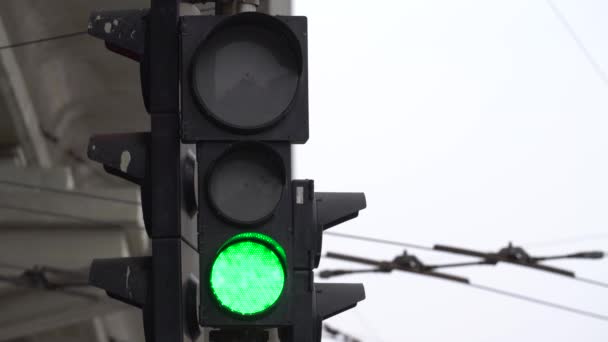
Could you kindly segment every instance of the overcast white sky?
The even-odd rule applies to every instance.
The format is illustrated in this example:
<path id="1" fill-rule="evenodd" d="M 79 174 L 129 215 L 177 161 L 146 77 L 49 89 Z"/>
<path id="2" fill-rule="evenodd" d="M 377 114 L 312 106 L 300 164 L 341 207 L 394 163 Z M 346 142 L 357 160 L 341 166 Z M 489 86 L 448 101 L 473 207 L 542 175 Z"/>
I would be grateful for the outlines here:
<path id="1" fill-rule="evenodd" d="M 318 191 L 365 191 L 369 206 L 357 219 L 336 227 L 335 231 L 424 244 L 442 243 L 482 249 L 497 249 L 511 240 L 526 245 L 539 254 L 594 249 L 608 250 L 608 89 L 544 0 L 414 0 L 363 1 L 359 0 L 295 0 L 295 13 L 309 18 L 310 101 L 311 133 L 308 144 L 297 147 L 295 177 L 315 179 Z M 608 323 L 495 295 L 443 281 L 402 273 L 388 275 L 349 276 L 335 281 L 365 283 L 368 298 L 357 307 L 328 321 L 366 341 L 553 341 L 607 341 Z M 561 277 L 505 265 L 451 270 L 476 282 L 608 315 L 608 291 Z M 608 48 L 606 44 L 608 0 L 554 0 L 597 62 L 608 70 Z M 325 250 L 388 259 L 402 252 L 399 248 L 325 237 Z M 552 264 L 576 270 L 580 276 L 608 282 L 608 261 L 561 261 Z M 453 256 L 410 250 L 427 262 L 462 260 Z M 324 259 L 321 268 L 362 266 Z M 532 244 L 561 239 L 573 239 L 564 243 Z"/>

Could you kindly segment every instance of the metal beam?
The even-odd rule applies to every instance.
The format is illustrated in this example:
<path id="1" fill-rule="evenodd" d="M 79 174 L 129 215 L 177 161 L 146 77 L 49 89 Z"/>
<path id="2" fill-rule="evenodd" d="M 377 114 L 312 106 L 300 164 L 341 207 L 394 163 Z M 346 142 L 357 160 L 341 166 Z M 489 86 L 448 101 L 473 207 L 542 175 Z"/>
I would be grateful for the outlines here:
<path id="1" fill-rule="evenodd" d="M 105 297 L 102 293 L 98 302 L 91 303 L 85 299 L 79 302 L 71 301 L 55 293 L 43 292 L 32 293 L 22 296 L 13 296 L 5 298 L 1 301 L 3 321 L 0 325 L 0 341 L 31 335 L 62 327 L 79 322 L 85 321 L 114 312 L 124 310 L 126 305 L 114 300 Z"/>
<path id="2" fill-rule="evenodd" d="M 119 189 L 92 189 L 76 192 L 72 190 L 73 182 L 68 168 L 53 168 L 49 169 L 4 167 L 0 170 L 0 180 L 10 183 L 0 184 L 0 205 L 18 207 L 29 211 L 0 209 L 0 266 L 13 265 L 18 269 L 0 267 L 0 273 L 6 275 L 17 275 L 22 272 L 17 268 L 28 268 L 37 265 L 45 265 L 67 269 L 79 269 L 88 267 L 94 258 L 124 257 L 143 254 L 147 249 L 148 241 L 141 221 L 141 208 L 137 203 L 140 191 L 134 187 Z M 2 283 L 0 287 L 0 341 L 60 327 L 125 309 L 126 305 L 110 299 L 100 290 L 91 290 L 101 298 L 96 301 L 86 298 L 41 290 L 26 290 Z M 119 199 L 123 201 L 99 200 L 99 196 Z"/>
<path id="3" fill-rule="evenodd" d="M 65 226 L 91 228 L 101 227 L 125 229 L 136 229 L 143 230 L 143 225 L 141 221 L 141 210 L 139 206 L 116 202 L 109 202 L 81 196 L 71 196 L 40 191 L 15 190 L 13 187 L 0 185 L 0 227 L 9 228 L 30 227 L 34 226 L 51 228 Z M 79 194 L 88 194 L 84 192 Z"/>
<path id="4" fill-rule="evenodd" d="M 12 98 L 16 108 L 9 111 L 12 117 L 12 121 L 16 127 L 20 142 L 24 146 L 27 153 L 32 155 L 28 160 L 33 162 L 37 165 L 43 167 L 51 167 L 52 161 L 39 125 L 38 115 L 35 108 L 20 66 L 12 49 L 0 50 L 0 67 L 6 75 L 12 89 L 7 89 L 4 87 L 0 87 L 2 91 L 0 95 L 6 98 Z M 2 17 L 0 15 L 0 42 L 10 42 Z"/>
<path id="5" fill-rule="evenodd" d="M 99 228 L 84 230 L 76 228 L 39 229 L 22 227 L 18 229 L 0 229 L 0 262 L 14 266 L 29 267 L 36 265 L 47 265 L 69 269 L 79 269 L 88 266 L 93 258 L 99 258 L 127 256 L 132 254 L 129 248 L 128 238 L 124 230 Z M 85 290 L 99 296 L 99 300 L 93 301 L 87 298 L 42 290 L 31 290 L 5 285 L 0 290 L 0 341 L 11 338 L 30 335 L 39 332 L 60 327 L 92 318 L 127 309 L 127 306 L 108 298 L 102 291 L 91 289 Z M 3 274 L 19 274 L 19 270 L 2 269 Z"/>
<path id="6" fill-rule="evenodd" d="M 104 189 L 100 188 L 76 191 L 72 190 L 73 184 L 70 170 L 66 168 L 50 169 L 6 167 L 0 169 L 0 228 L 35 227 L 101 227 L 128 228 L 143 231 L 141 208 L 138 204 L 139 200 L 139 189 L 135 186 L 116 189 Z"/>
<path id="7" fill-rule="evenodd" d="M 92 259 L 98 257 L 113 257 L 130 255 L 124 231 L 108 229 L 78 230 L 66 228 L 54 230 L 42 229 L 22 228 L 17 230 L 9 229 L 0 230 L 2 237 L 0 241 L 0 261 L 4 264 L 25 267 L 42 264 L 69 269 L 79 269 L 88 266 Z M 5 285 L 0 293 L 0 341 L 10 338 L 30 335 L 34 333 L 67 325 L 126 308 L 123 304 L 107 298 L 103 292 L 92 289 L 86 290 L 99 296 L 99 300 L 94 301 L 89 298 L 42 290 L 29 290 Z M 3 268 L 3 274 L 18 274 L 19 270 L 10 270 Z"/>
<path id="8" fill-rule="evenodd" d="M 70 169 L 66 167 L 58 167 L 46 169 L 31 167 L 20 167 L 4 165 L 5 166 L 0 166 L 0 179 L 5 181 L 20 182 L 35 185 L 41 185 L 63 189 L 68 189 L 73 187 L 73 181 Z"/>

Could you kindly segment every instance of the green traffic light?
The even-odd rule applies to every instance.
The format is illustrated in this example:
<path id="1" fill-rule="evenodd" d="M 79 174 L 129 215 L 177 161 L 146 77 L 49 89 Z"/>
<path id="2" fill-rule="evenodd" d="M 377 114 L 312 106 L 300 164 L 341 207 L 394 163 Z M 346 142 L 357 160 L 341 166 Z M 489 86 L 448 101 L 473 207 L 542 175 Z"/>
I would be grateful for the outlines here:
<path id="1" fill-rule="evenodd" d="M 220 306 L 240 316 L 252 316 L 260 314 L 271 308 L 278 300 L 283 290 L 285 283 L 285 254 L 283 248 L 271 238 L 265 235 L 257 233 L 243 233 L 235 236 L 226 242 L 220 250 L 212 265 L 209 279 L 211 291 Z"/>

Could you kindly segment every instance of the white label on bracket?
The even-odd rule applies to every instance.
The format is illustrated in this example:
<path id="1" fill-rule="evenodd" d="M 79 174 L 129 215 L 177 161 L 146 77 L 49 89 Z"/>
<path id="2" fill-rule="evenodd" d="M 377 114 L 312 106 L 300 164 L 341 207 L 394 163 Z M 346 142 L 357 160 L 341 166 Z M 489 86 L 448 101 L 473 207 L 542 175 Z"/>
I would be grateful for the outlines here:
<path id="1" fill-rule="evenodd" d="M 299 204 L 304 204 L 304 189 L 302 186 L 298 186 L 297 188 L 296 186 L 296 203 Z"/>

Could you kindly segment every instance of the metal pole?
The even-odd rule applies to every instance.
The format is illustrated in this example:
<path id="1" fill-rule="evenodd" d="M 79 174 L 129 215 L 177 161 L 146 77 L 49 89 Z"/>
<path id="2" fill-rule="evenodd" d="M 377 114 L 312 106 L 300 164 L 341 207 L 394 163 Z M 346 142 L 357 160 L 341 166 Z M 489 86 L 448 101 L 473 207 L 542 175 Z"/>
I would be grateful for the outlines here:
<path id="1" fill-rule="evenodd" d="M 291 0 L 218 0 L 216 3 L 216 15 L 230 15 L 242 12 L 256 11 L 259 12 L 274 15 L 292 15 L 293 1 Z"/>
<path id="2" fill-rule="evenodd" d="M 245 12 L 256 12 L 260 4 L 260 0 L 239 0 L 238 8 L 238 12 L 240 13 Z"/>
<path id="3" fill-rule="evenodd" d="M 293 0 L 261 0 L 260 11 L 266 13 L 273 15 L 292 15 L 293 7 Z"/>

